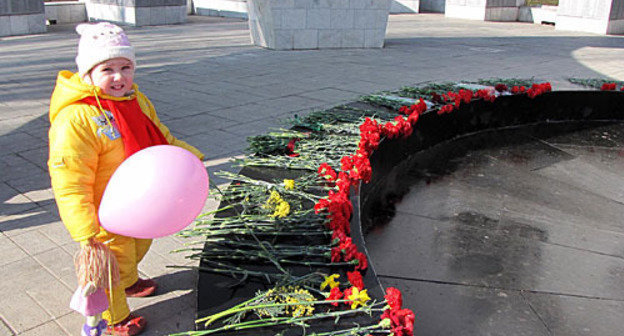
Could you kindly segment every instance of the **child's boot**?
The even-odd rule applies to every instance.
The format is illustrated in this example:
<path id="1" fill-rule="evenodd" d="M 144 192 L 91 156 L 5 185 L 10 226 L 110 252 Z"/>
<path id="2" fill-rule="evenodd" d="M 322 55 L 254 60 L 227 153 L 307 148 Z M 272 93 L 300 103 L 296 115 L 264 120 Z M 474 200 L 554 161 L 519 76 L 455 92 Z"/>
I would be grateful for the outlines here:
<path id="1" fill-rule="evenodd" d="M 144 297 L 153 295 L 157 289 L 158 285 L 154 280 L 148 279 L 139 279 L 133 285 L 125 289 L 126 296 L 131 297 Z"/>
<path id="2" fill-rule="evenodd" d="M 109 325 L 107 329 L 107 335 L 122 336 L 131 336 L 138 335 L 144 330 L 146 325 L 146 320 L 142 317 L 131 314 L 121 322 L 113 325 Z"/>

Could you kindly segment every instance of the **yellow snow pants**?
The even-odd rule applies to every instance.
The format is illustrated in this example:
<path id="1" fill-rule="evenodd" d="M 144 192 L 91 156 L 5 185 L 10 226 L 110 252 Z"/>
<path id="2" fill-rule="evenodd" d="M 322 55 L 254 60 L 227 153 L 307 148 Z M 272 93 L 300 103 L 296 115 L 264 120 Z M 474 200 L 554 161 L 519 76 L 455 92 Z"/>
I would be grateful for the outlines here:
<path id="1" fill-rule="evenodd" d="M 115 256 L 119 265 L 120 281 L 118 286 L 106 290 L 109 300 L 109 309 L 103 313 L 103 318 L 107 320 L 110 324 L 115 324 L 124 320 L 130 313 L 125 292 L 125 288 L 129 287 L 135 283 L 138 279 L 138 265 L 148 251 L 152 241 L 151 239 L 139 239 L 120 235 L 108 232 L 102 228 L 96 238 L 100 242 L 110 241 L 108 245 Z"/>

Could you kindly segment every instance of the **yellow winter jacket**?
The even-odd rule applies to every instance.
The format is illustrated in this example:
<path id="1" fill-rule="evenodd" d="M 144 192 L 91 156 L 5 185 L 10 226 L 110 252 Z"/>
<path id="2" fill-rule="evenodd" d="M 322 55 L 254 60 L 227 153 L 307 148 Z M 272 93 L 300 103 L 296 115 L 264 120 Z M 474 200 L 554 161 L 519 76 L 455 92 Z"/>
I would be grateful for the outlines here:
<path id="1" fill-rule="evenodd" d="M 95 236 L 100 230 L 97 212 L 105 188 L 113 173 L 125 158 L 124 145 L 110 113 L 106 111 L 102 111 L 97 107 L 80 102 L 81 99 L 97 94 L 101 98 L 113 100 L 128 100 L 136 97 L 142 110 L 157 126 L 170 144 L 188 149 L 202 160 L 203 156 L 200 151 L 186 143 L 173 137 L 167 127 L 161 123 L 151 102 L 140 92 L 135 83 L 133 87 L 135 93 L 127 97 L 114 97 L 103 94 L 100 88 L 86 83 L 77 75 L 65 70 L 58 74 L 56 86 L 52 94 L 50 106 L 49 155 L 48 165 L 53 189 L 61 218 L 74 240 L 79 241 Z"/>

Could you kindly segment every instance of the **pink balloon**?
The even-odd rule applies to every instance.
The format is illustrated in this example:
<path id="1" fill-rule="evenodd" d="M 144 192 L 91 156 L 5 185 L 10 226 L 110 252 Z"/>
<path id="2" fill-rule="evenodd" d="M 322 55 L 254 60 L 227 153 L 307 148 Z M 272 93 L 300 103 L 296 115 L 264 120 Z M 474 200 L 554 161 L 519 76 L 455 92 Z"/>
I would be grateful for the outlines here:
<path id="1" fill-rule="evenodd" d="M 190 152 L 182 148 L 169 145 L 160 145 L 146 148 L 128 157 L 116 170 L 107 185 L 99 208 L 100 224 L 109 232 L 137 238 L 158 238 L 178 232 L 190 224 L 201 211 L 208 195 L 208 175 L 202 162 Z"/>

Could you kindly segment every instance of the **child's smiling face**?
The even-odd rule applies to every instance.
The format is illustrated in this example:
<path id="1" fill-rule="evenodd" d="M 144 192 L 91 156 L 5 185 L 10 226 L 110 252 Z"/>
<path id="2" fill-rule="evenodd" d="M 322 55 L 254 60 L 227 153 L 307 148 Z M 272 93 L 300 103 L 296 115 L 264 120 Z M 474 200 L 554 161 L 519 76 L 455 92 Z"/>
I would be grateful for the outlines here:
<path id="1" fill-rule="evenodd" d="M 133 62 L 125 58 L 115 58 L 103 62 L 95 66 L 86 77 L 94 85 L 100 87 L 104 94 L 116 97 L 122 97 L 129 93 L 132 89 L 133 80 L 135 71 Z"/>

